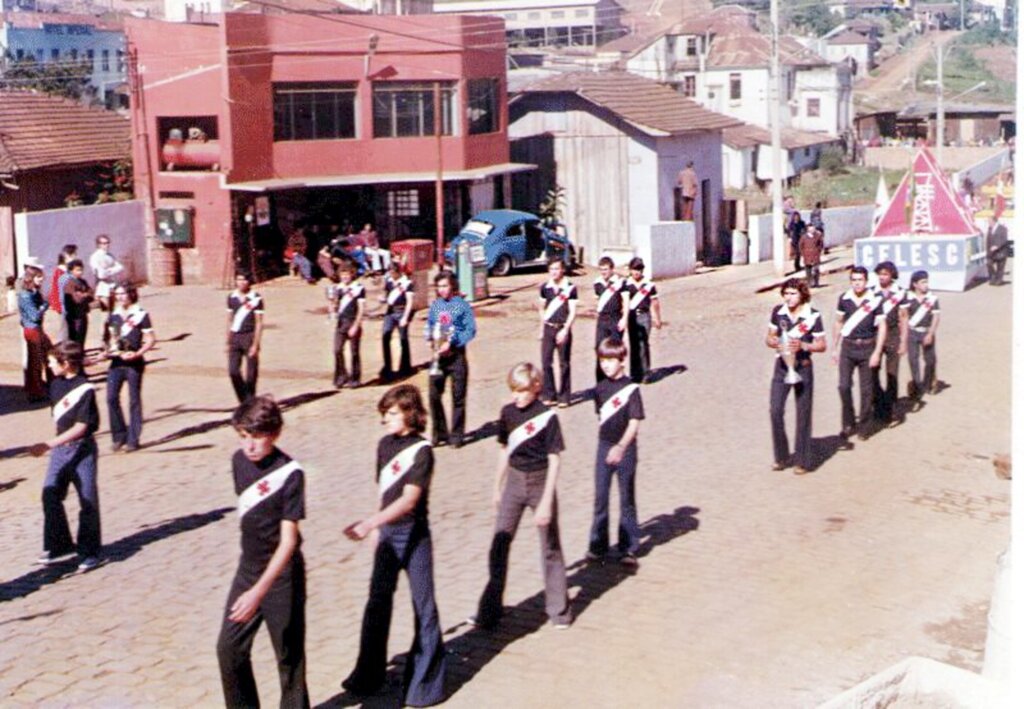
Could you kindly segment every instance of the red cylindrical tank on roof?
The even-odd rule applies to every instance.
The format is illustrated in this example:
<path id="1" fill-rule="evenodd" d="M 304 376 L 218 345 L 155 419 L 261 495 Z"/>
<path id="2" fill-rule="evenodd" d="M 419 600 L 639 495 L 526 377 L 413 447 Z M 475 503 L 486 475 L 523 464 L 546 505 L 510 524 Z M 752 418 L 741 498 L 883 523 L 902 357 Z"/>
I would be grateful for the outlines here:
<path id="1" fill-rule="evenodd" d="M 162 147 L 161 158 L 168 171 L 177 168 L 196 168 L 215 169 L 219 163 L 219 141 L 215 140 L 198 141 L 169 139 Z"/>

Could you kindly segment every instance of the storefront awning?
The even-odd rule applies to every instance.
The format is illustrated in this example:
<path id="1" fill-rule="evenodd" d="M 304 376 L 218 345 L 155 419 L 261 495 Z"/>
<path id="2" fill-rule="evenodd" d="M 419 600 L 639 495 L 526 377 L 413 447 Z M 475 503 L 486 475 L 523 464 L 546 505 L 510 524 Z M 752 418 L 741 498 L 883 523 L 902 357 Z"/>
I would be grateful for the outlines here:
<path id="1" fill-rule="evenodd" d="M 375 184 L 411 183 L 434 182 L 437 178 L 437 172 L 422 172 L 344 175 L 326 176 L 321 175 L 280 178 L 233 183 L 222 182 L 223 187 L 230 190 L 254 192 L 265 192 L 305 188 L 355 186 Z M 443 170 L 443 181 L 447 182 L 481 180 L 501 175 L 535 170 L 537 166 L 532 164 L 516 163 L 504 163 L 466 170 Z"/>

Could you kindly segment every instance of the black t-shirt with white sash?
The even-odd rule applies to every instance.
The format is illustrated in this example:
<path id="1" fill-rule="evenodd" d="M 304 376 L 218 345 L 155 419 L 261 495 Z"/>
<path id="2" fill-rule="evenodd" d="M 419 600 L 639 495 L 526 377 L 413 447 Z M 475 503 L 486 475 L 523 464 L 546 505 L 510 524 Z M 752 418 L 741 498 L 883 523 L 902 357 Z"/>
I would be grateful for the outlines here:
<path id="1" fill-rule="evenodd" d="M 385 436 L 379 441 L 377 455 L 377 474 L 376 478 L 379 488 L 381 508 L 385 508 L 400 498 L 406 485 L 414 485 L 422 490 L 415 509 L 390 523 L 393 526 L 427 521 L 429 489 L 433 471 L 434 459 L 431 446 L 423 437 L 417 434 L 400 435 L 390 434 Z"/>
<path id="2" fill-rule="evenodd" d="M 618 443 L 622 438 L 631 419 L 643 420 L 645 416 L 641 393 L 638 385 L 632 382 L 628 376 L 623 376 L 616 379 L 604 379 L 595 386 L 595 408 L 599 417 L 599 440 L 611 443 Z"/>
<path id="3" fill-rule="evenodd" d="M 860 297 L 856 296 L 852 289 L 849 289 L 839 297 L 837 308 L 837 314 L 843 323 L 841 333 L 843 338 L 862 339 L 870 339 L 876 337 L 878 325 L 884 320 L 884 314 L 881 297 L 874 293 L 870 289 L 866 289 Z"/>
<path id="4" fill-rule="evenodd" d="M 503 407 L 500 414 L 498 430 L 498 443 L 508 449 L 510 466 L 526 472 L 536 472 L 546 470 L 548 465 L 548 455 L 561 453 L 565 448 L 559 421 L 555 412 L 536 399 L 530 405 L 521 409 L 512 403 Z"/>
<path id="5" fill-rule="evenodd" d="M 607 318 L 618 320 L 622 318 L 622 299 L 621 295 L 625 287 L 625 282 L 621 277 L 614 275 L 607 281 L 599 277 L 594 283 L 594 291 L 598 299 L 597 307 L 598 317 Z"/>
<path id="6" fill-rule="evenodd" d="M 626 291 L 629 297 L 629 309 L 632 314 L 642 314 L 649 313 L 651 309 L 653 300 L 658 299 L 658 294 L 657 289 L 654 283 L 647 279 L 637 280 L 631 278 L 627 280 Z"/>
<path id="7" fill-rule="evenodd" d="M 232 460 L 235 493 L 239 495 L 238 508 L 241 530 L 242 564 L 256 571 L 264 569 L 280 543 L 280 527 L 283 520 L 298 522 L 305 517 L 304 498 L 304 475 L 301 467 L 286 454 L 275 447 L 269 455 L 257 462 L 250 461 L 241 450 L 237 451 Z"/>
<path id="8" fill-rule="evenodd" d="M 774 307 L 771 314 L 769 326 L 780 339 L 785 332 L 789 339 L 795 339 L 811 345 L 816 337 L 824 337 L 825 333 L 823 322 L 819 311 L 806 303 L 799 306 L 795 314 L 790 312 L 786 304 L 782 303 Z M 801 349 L 796 356 L 798 360 L 811 359 L 811 353 Z"/>
<path id="9" fill-rule="evenodd" d="M 908 295 L 908 326 L 917 331 L 921 331 L 925 330 L 931 326 L 934 314 L 940 313 L 939 302 L 937 296 L 930 292 L 921 297 L 916 294 Z"/>
<path id="10" fill-rule="evenodd" d="M 412 280 L 408 276 L 403 274 L 400 278 L 394 279 L 389 275 L 385 280 L 385 297 L 387 306 L 386 310 L 387 314 L 404 313 L 407 303 L 409 295 L 413 293 L 414 289 L 414 285 Z"/>
<path id="11" fill-rule="evenodd" d="M 366 291 L 363 285 L 358 281 L 354 281 L 347 285 L 337 285 L 338 309 L 337 318 L 339 325 L 352 323 L 356 318 L 358 311 L 358 304 L 360 300 L 364 300 Z"/>
<path id="12" fill-rule="evenodd" d="M 124 350 L 135 352 L 141 349 L 143 342 L 143 334 L 152 331 L 153 327 L 148 312 L 136 304 L 125 310 L 114 310 L 107 319 L 108 333 L 112 327 L 114 335 L 124 342 Z M 118 357 L 113 357 L 110 362 L 110 367 L 129 366 L 144 367 L 145 361 L 141 358 L 125 361 Z"/>
<path id="13" fill-rule="evenodd" d="M 70 378 L 62 377 L 55 378 L 50 385 L 50 394 L 52 405 L 52 413 L 58 435 L 63 434 L 77 423 L 84 423 L 87 427 L 85 437 L 91 437 L 99 427 L 100 420 L 95 391 L 84 374 L 80 373 Z"/>
<path id="14" fill-rule="evenodd" d="M 907 295 L 907 291 L 898 284 L 893 282 L 888 290 L 884 290 L 879 286 L 875 286 L 874 291 L 882 300 L 882 306 L 889 334 L 891 337 L 898 327 L 899 323 L 899 309 L 908 307 Z"/>
<path id="15" fill-rule="evenodd" d="M 256 314 L 262 315 L 264 311 L 264 301 L 261 295 L 252 290 L 244 294 L 236 290 L 227 297 L 227 310 L 232 314 L 231 333 L 246 334 L 255 332 Z"/>
<path id="16" fill-rule="evenodd" d="M 550 280 L 540 287 L 540 298 L 545 307 L 544 316 L 545 322 L 555 325 L 563 325 L 569 318 L 570 301 L 578 300 L 577 288 L 567 279 L 563 278 L 560 284 Z"/>

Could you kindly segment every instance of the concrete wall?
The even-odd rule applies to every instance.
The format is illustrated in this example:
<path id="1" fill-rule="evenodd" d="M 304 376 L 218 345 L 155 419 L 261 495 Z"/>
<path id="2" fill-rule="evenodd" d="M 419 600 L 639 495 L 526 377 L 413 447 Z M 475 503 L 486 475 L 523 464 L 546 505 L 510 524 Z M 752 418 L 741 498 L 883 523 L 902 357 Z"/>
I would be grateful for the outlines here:
<path id="1" fill-rule="evenodd" d="M 1003 149 L 997 153 L 989 156 L 970 166 L 957 172 L 952 176 L 954 185 L 958 190 L 963 182 L 964 178 L 969 177 L 975 188 L 979 188 L 999 173 L 1003 169 L 1010 166 L 1009 149 Z"/>
<path id="2" fill-rule="evenodd" d="M 672 221 L 649 224 L 635 224 L 632 230 L 632 239 L 635 249 L 635 254 L 644 260 L 646 267 L 645 274 L 654 279 L 676 277 L 695 273 L 697 260 L 696 247 L 696 235 L 694 223 Z"/>
<path id="3" fill-rule="evenodd" d="M 825 244 L 826 248 L 853 243 L 855 239 L 870 236 L 873 223 L 874 205 L 857 205 L 853 206 L 830 208 L 823 210 L 823 219 L 825 226 Z M 771 214 L 749 216 L 748 234 L 750 241 L 749 251 L 750 263 L 769 261 L 773 259 L 771 224 Z M 801 215 L 806 222 L 809 218 L 810 210 L 801 210 Z"/>
<path id="4" fill-rule="evenodd" d="M 125 266 L 127 279 L 136 282 L 147 279 L 147 268 L 144 220 L 144 205 L 140 200 L 116 203 L 16 214 L 14 218 L 15 241 L 18 263 L 24 263 L 29 256 L 39 259 L 49 275 L 55 266 L 59 252 L 65 244 L 73 243 L 78 245 L 79 254 L 86 266 L 86 277 L 91 283 L 93 279 L 88 266 L 88 259 L 95 249 L 95 237 L 103 233 L 110 235 L 111 245 L 110 252 Z M 48 276 L 45 283 L 51 283 Z"/>
<path id="5" fill-rule="evenodd" d="M 885 169 L 896 170 L 908 170 L 918 149 L 914 147 L 878 147 L 876 148 L 866 148 L 864 152 L 864 162 L 866 166 L 873 167 L 881 166 Z M 994 147 L 961 147 L 945 146 L 943 152 L 943 168 L 947 170 L 964 170 L 994 155 L 1004 152 L 1006 148 Z M 935 154 L 935 149 L 933 145 L 930 149 Z"/>

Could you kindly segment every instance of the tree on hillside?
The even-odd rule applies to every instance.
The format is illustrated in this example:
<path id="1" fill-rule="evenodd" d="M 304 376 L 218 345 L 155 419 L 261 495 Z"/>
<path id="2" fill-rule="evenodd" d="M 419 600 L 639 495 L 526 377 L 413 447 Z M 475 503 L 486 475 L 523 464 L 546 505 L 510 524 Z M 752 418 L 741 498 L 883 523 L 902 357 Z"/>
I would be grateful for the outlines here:
<path id="1" fill-rule="evenodd" d="M 802 28 L 817 36 L 822 36 L 839 25 L 842 21 L 823 4 L 801 4 L 789 10 L 789 19 L 791 25 Z"/>
<path id="2" fill-rule="evenodd" d="M 86 61 L 73 62 L 65 61 L 39 64 L 32 58 L 23 60 L 10 62 L 0 77 L 0 90 L 34 90 L 53 95 L 79 100 L 87 93 L 92 66 Z"/>

